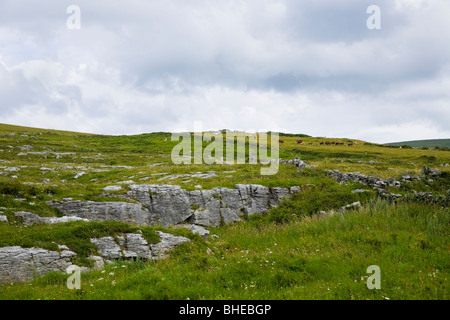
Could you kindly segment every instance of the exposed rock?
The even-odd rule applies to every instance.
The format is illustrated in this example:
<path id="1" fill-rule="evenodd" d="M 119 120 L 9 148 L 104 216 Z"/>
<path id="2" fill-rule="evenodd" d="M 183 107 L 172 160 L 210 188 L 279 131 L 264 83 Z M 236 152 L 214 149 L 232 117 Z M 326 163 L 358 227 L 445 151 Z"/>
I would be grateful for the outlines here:
<path id="1" fill-rule="evenodd" d="M 119 184 L 128 184 L 128 185 L 136 183 L 132 180 L 128 180 L 126 181 L 120 181 L 116 183 Z"/>
<path id="2" fill-rule="evenodd" d="M 123 253 L 123 258 L 137 258 L 139 257 L 145 259 L 150 259 L 152 256 L 152 254 L 148 243 L 141 234 L 128 233 L 123 236 L 117 237 L 120 246 L 124 248 Z"/>
<path id="3" fill-rule="evenodd" d="M 298 156 L 297 155 L 294 159 L 286 160 L 280 160 L 280 163 L 283 164 L 291 164 L 296 166 L 296 167 L 300 168 L 311 167 L 304 162 L 305 161 L 300 160 Z"/>
<path id="4" fill-rule="evenodd" d="M 358 209 L 362 207 L 360 202 L 358 201 L 353 203 L 352 203 L 342 207 L 337 211 L 340 213 L 344 213 L 348 210 L 353 210 Z"/>
<path id="5" fill-rule="evenodd" d="M 201 236 L 207 238 L 210 233 L 210 231 L 203 227 L 198 225 L 192 224 L 178 224 L 180 225 L 176 225 L 172 228 L 185 228 L 189 230 L 194 234 L 197 234 Z"/>
<path id="6" fill-rule="evenodd" d="M 320 216 L 332 216 L 336 214 L 336 213 L 340 214 L 344 214 L 349 210 L 354 210 L 358 209 L 362 207 L 360 201 L 356 202 L 343 206 L 337 210 L 333 210 L 333 209 L 326 211 L 320 211 Z"/>
<path id="7" fill-rule="evenodd" d="M 141 204 L 122 202 L 99 202 L 87 201 L 87 202 L 77 200 L 73 201 L 63 201 L 59 202 L 47 201 L 48 205 L 56 208 L 66 216 L 72 216 L 87 219 L 90 221 L 108 221 L 113 220 L 142 225 L 148 225 L 152 222 L 149 220 L 150 216 L 148 211 L 143 209 Z"/>
<path id="8" fill-rule="evenodd" d="M 11 282 L 23 282 L 31 280 L 36 275 L 42 275 L 51 271 L 60 271 L 64 272 L 71 263 L 71 258 L 76 255 L 74 252 L 67 250 L 62 251 L 61 253 L 40 248 L 24 248 L 17 246 L 13 246 L 9 247 L 4 247 L 0 248 L 0 284 Z"/>
<path id="9" fill-rule="evenodd" d="M 74 177 L 74 179 L 77 179 L 82 176 L 86 174 L 85 172 L 81 172 L 77 173 Z"/>
<path id="10" fill-rule="evenodd" d="M 127 196 L 136 199 L 140 204 L 120 202 L 89 202 L 76 201 L 48 202 L 49 205 L 58 208 L 65 216 L 75 216 L 94 221 L 116 220 L 143 225 L 162 225 L 166 227 L 186 222 L 204 226 L 216 226 L 240 221 L 243 214 L 248 216 L 258 213 L 263 213 L 280 202 L 283 198 L 288 197 L 293 193 L 300 191 L 300 187 L 284 188 L 271 188 L 254 184 L 237 184 L 236 189 L 220 188 L 214 188 L 210 190 L 198 190 L 188 191 L 174 185 L 130 185 Z"/>
<path id="11" fill-rule="evenodd" d="M 21 150 L 30 150 L 34 149 L 34 147 L 29 145 L 25 145 L 23 146 L 19 146 L 17 147 Z"/>
<path id="12" fill-rule="evenodd" d="M 183 174 L 169 175 L 158 179 L 158 181 L 162 181 L 167 179 L 172 180 L 182 178 L 186 178 L 190 177 L 195 178 L 200 178 L 205 179 L 214 177 L 218 176 L 216 174 L 212 172 L 208 173 L 201 173 L 199 172 L 195 174 Z"/>
<path id="13" fill-rule="evenodd" d="M 346 173 L 342 173 L 337 170 L 328 170 L 327 175 L 333 178 L 339 182 L 342 183 L 349 181 L 359 182 L 364 185 L 370 186 L 382 193 L 385 187 L 392 186 L 400 186 L 402 182 L 392 179 L 384 180 L 378 177 L 366 176 L 358 172 Z M 416 179 L 421 179 L 416 177 L 406 177 L 406 175 L 402 181 L 412 181 Z"/>
<path id="14" fill-rule="evenodd" d="M 333 178 L 339 182 L 353 181 L 361 183 L 365 185 L 371 186 L 375 188 L 384 188 L 388 186 L 400 186 L 402 182 L 407 182 L 405 183 L 416 181 L 421 179 L 421 177 L 428 178 L 434 177 L 438 177 L 442 172 L 437 169 L 435 170 L 425 166 L 421 169 L 421 176 L 420 176 L 403 175 L 398 181 L 394 179 L 384 180 L 378 177 L 366 176 L 358 172 L 346 173 L 342 173 L 337 170 L 328 170 L 327 175 Z"/>
<path id="15" fill-rule="evenodd" d="M 80 220 L 87 221 L 89 220 L 73 216 L 55 217 L 43 217 L 39 216 L 36 214 L 28 212 L 22 211 L 18 211 L 20 212 L 15 212 L 14 215 L 23 219 L 23 223 L 28 226 L 41 223 L 48 224 L 64 223 L 65 222 L 76 221 Z"/>
<path id="16" fill-rule="evenodd" d="M 114 238 L 112 237 L 104 237 L 100 238 L 91 238 L 90 240 L 93 244 L 97 246 L 97 249 L 101 256 L 107 259 L 118 259 L 122 257 L 123 256 L 122 251 L 122 250 L 116 242 Z"/>
<path id="17" fill-rule="evenodd" d="M 166 258 L 170 250 L 182 243 L 191 241 L 183 236 L 176 236 L 163 232 L 157 231 L 160 238 L 160 242 L 153 244 L 148 244 L 141 234 L 129 233 L 119 236 L 115 240 L 113 237 L 91 238 L 91 242 L 97 246 L 98 250 L 102 257 L 109 260 L 124 259 L 133 259 L 140 258 L 146 260 L 150 259 L 154 260 Z"/>
<path id="18" fill-rule="evenodd" d="M 3 169 L 5 172 L 16 172 L 20 171 L 20 168 L 16 167 L 7 167 Z"/>
<path id="19" fill-rule="evenodd" d="M 181 236 L 177 236 L 159 231 L 156 231 L 160 237 L 161 241 L 156 244 L 150 245 L 152 253 L 152 258 L 155 260 L 162 259 L 166 258 L 170 250 L 181 244 L 185 242 L 190 242 L 190 240 L 186 238 Z"/>
<path id="20" fill-rule="evenodd" d="M 351 191 L 353 192 L 351 193 L 358 193 L 371 192 L 369 190 L 361 189 L 356 189 Z"/>
<path id="21" fill-rule="evenodd" d="M 8 220 L 6 216 L 2 215 L 0 215 L 0 222 L 4 222 L 8 223 Z"/>
<path id="22" fill-rule="evenodd" d="M 423 166 L 421 170 L 421 174 L 426 177 L 435 177 L 441 175 L 442 173 L 441 171 L 437 169 L 433 169 L 426 166 Z"/>
<path id="23" fill-rule="evenodd" d="M 100 270 L 104 268 L 104 262 L 103 258 L 99 256 L 94 256 L 92 255 L 87 258 L 91 260 L 95 263 L 94 264 L 93 269 L 96 270 Z"/>
<path id="24" fill-rule="evenodd" d="M 191 211 L 191 207 L 187 191 L 180 188 L 180 186 L 166 185 L 130 185 L 128 195 L 135 198 L 147 209 L 148 221 L 149 224 L 161 224 L 165 226 L 178 224 L 184 221 L 192 215 Z"/>
<path id="25" fill-rule="evenodd" d="M 66 152 L 62 153 L 52 152 L 56 157 L 58 159 L 59 159 L 64 156 L 76 155 L 76 153 L 72 152 Z"/>
<path id="26" fill-rule="evenodd" d="M 106 191 L 118 191 L 122 189 L 122 187 L 120 186 L 109 186 L 105 187 L 101 190 Z"/>

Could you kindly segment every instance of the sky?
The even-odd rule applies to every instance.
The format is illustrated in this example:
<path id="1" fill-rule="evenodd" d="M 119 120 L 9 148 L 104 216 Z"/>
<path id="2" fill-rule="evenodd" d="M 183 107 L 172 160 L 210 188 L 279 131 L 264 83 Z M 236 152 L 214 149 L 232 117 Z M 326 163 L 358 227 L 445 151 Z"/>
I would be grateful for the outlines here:
<path id="1" fill-rule="evenodd" d="M 130 0 L 126 1 L 50 0 L 30 1 L 0 0 L 0 123 L 103 134 L 134 134 L 163 131 L 168 132 L 193 131 L 195 123 L 201 122 L 203 131 L 225 129 L 251 131 L 273 131 L 308 134 L 312 136 L 350 138 L 379 143 L 424 139 L 450 138 L 450 0 L 318 0 L 310 1 L 288 0 Z M 372 5 L 379 6 L 379 17 L 367 9 Z M 379 25 L 378 29 L 368 28 L 368 21 Z"/>

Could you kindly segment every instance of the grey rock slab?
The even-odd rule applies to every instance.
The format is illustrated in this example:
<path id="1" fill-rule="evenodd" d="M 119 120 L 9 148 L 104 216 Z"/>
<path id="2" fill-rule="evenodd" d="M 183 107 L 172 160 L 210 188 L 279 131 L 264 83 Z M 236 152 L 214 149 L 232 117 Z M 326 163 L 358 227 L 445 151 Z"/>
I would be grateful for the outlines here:
<path id="1" fill-rule="evenodd" d="M 160 224 L 167 227 L 172 224 L 173 225 L 178 224 L 184 221 L 192 215 L 190 200 L 188 196 L 188 192 L 179 186 L 169 185 L 130 185 L 128 195 L 134 197 L 146 207 L 150 215 L 149 222 L 153 224 Z"/>
<path id="2" fill-rule="evenodd" d="M 119 245 L 124 248 L 123 254 L 125 258 L 137 258 L 139 257 L 145 259 L 151 259 L 152 257 L 151 251 L 148 243 L 145 239 L 141 234 L 127 233 L 123 236 L 119 236 L 118 239 Z"/>
<path id="3" fill-rule="evenodd" d="M 71 216 L 57 217 L 41 217 L 36 214 L 28 212 L 22 211 L 18 211 L 20 212 L 15 212 L 14 215 L 23 219 L 24 226 L 25 225 L 32 225 L 41 223 L 46 224 L 50 224 L 63 223 L 73 221 L 84 220 L 82 221 L 87 221 L 89 220 L 78 217 Z"/>
<path id="4" fill-rule="evenodd" d="M 25 282 L 33 279 L 35 275 L 42 275 L 51 271 L 59 271 L 63 272 L 72 264 L 70 259 L 77 254 L 71 251 L 67 250 L 60 253 L 56 251 L 52 251 L 40 248 L 24 248 L 17 246 L 12 246 L 10 247 L 4 247 L 0 248 L 0 283 L 17 282 Z"/>
<path id="5" fill-rule="evenodd" d="M 169 252 L 174 248 L 181 244 L 186 242 L 190 242 L 190 240 L 186 238 L 181 236 L 177 236 L 159 231 L 157 231 L 161 241 L 156 244 L 150 245 L 152 254 L 154 260 L 162 259 L 166 258 Z"/>
<path id="6" fill-rule="evenodd" d="M 76 200 L 78 201 L 67 201 L 55 202 L 51 201 L 47 202 L 48 205 L 56 208 L 66 216 L 73 216 L 86 219 L 90 221 L 109 221 L 113 220 L 126 222 L 141 225 L 149 225 L 149 212 L 143 209 L 141 204 L 124 202 L 101 202 L 87 201 L 87 202 Z"/>
<path id="7" fill-rule="evenodd" d="M 109 186 L 105 187 L 101 190 L 106 191 L 118 191 L 122 189 L 122 187 L 120 186 Z"/>
<path id="8" fill-rule="evenodd" d="M 115 241 L 113 237 L 104 237 L 100 238 L 91 238 L 90 240 L 93 244 L 97 246 L 98 251 L 101 255 L 103 257 L 107 259 L 118 259 L 122 257 L 123 256 L 122 251 L 120 247 Z"/>
<path id="9" fill-rule="evenodd" d="M 197 234 L 201 236 L 207 238 L 210 233 L 210 231 L 203 227 L 198 225 L 192 224 L 180 224 L 173 227 L 175 229 L 180 228 L 184 228 L 190 230 L 193 234 Z"/>

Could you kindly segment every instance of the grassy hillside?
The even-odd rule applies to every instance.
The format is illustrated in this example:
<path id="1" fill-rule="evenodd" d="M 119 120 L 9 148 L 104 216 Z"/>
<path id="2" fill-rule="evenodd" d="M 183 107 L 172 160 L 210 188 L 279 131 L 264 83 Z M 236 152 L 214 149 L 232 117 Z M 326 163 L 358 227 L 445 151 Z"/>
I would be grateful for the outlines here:
<path id="1" fill-rule="evenodd" d="M 408 146 L 416 148 L 426 147 L 427 148 L 441 147 L 442 148 L 450 148 L 450 139 L 431 139 L 429 140 L 419 140 L 409 141 L 399 142 L 387 143 L 387 145 L 398 146 Z"/>
<path id="2" fill-rule="evenodd" d="M 77 263 L 89 266 L 86 256 L 98 253 L 88 238 L 133 231 L 139 228 L 150 243 L 155 241 L 155 229 L 189 236 L 193 242 L 178 247 L 167 260 L 143 262 L 122 261 L 107 266 L 106 270 L 88 272 L 82 276 L 82 290 L 72 292 L 64 286 L 68 275 L 53 272 L 28 284 L 9 284 L 0 286 L 0 299 L 388 299 L 449 299 L 449 202 L 400 201 L 392 203 L 380 198 L 375 191 L 358 183 L 340 184 L 325 175 L 326 170 L 338 169 L 342 172 L 358 172 L 387 179 L 398 179 L 403 175 L 418 175 L 423 165 L 443 171 L 440 179 L 424 179 L 397 187 L 387 187 L 389 191 L 404 195 L 412 192 L 426 191 L 443 200 L 449 195 L 450 175 L 450 151 L 433 149 L 412 149 L 373 144 L 358 140 L 287 135 L 280 136 L 280 158 L 289 160 L 297 156 L 313 167 L 299 170 L 294 165 L 281 165 L 277 175 L 263 177 L 260 172 L 261 165 L 174 165 L 170 157 L 172 149 L 178 142 L 172 142 L 170 133 L 153 133 L 130 136 L 107 136 L 21 127 L 0 124 L 0 215 L 6 215 L 10 223 L 0 223 L 0 247 L 15 245 L 26 247 L 36 246 L 56 250 L 58 244 L 66 244 L 78 254 Z M 112 222 L 73 222 L 49 226 L 41 225 L 26 227 L 13 215 L 15 211 L 30 211 L 42 216 L 60 216 L 59 212 L 47 206 L 46 201 L 67 198 L 101 201 L 122 201 L 130 180 L 137 184 L 174 184 L 193 191 L 198 184 L 204 189 L 222 186 L 232 188 L 237 183 L 255 183 L 267 186 L 302 186 L 302 192 L 261 216 L 257 215 L 235 224 L 209 229 L 219 237 L 200 238 L 185 230 L 166 229 L 155 226 L 144 227 Z M 382 290 L 369 290 L 366 286 L 368 265 L 379 265 L 382 273 Z M 359 200 L 364 207 L 339 215 L 320 217 L 319 211 L 334 209 Z M 104 194 L 104 186 L 122 184 L 122 190 Z M 197 173 L 215 172 L 216 177 L 207 179 L 187 175 Z M 368 191 L 354 194 L 352 190 L 361 188 Z M 343 143 L 330 145 L 323 142 Z M 300 138 L 304 144 L 296 143 Z"/>

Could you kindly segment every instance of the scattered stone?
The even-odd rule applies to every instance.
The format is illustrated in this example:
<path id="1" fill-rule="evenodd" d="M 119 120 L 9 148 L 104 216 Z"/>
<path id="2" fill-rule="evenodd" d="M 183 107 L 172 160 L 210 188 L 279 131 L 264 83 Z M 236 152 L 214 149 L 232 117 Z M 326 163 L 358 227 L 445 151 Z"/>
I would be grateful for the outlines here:
<path id="1" fill-rule="evenodd" d="M 358 209 L 362 207 L 360 201 L 356 202 L 343 206 L 337 210 L 333 210 L 333 209 L 326 211 L 320 211 L 319 214 L 321 216 L 332 216 L 336 214 L 336 213 L 340 214 L 344 214 L 349 210 L 354 210 Z"/>
<path id="2" fill-rule="evenodd" d="M 23 146 L 19 146 L 17 147 L 21 150 L 30 150 L 34 149 L 34 147 L 29 145 L 25 145 Z"/>
<path id="3" fill-rule="evenodd" d="M 356 189 L 351 191 L 353 192 L 351 193 L 358 193 L 371 192 L 369 190 L 361 189 Z"/>
<path id="4" fill-rule="evenodd" d="M 45 155 L 49 152 L 42 151 L 44 152 L 27 152 L 26 155 Z"/>
<path id="5" fill-rule="evenodd" d="M 108 186 L 102 189 L 104 191 L 118 191 L 122 189 L 122 187 L 120 186 Z"/>
<path id="6" fill-rule="evenodd" d="M 67 216 L 72 216 L 87 219 L 90 221 L 121 221 L 133 224 L 144 225 L 149 225 L 151 221 L 150 216 L 148 211 L 142 208 L 142 204 L 123 202 L 99 202 L 74 200 L 76 201 L 48 201 L 47 204 L 52 207 L 57 208 L 62 213 Z"/>
<path id="7" fill-rule="evenodd" d="M 347 211 L 348 210 L 353 210 L 358 209 L 362 207 L 360 202 L 358 201 L 359 202 L 355 202 L 342 207 L 338 210 L 338 212 L 343 213 Z"/>
<path id="8" fill-rule="evenodd" d="M 77 173 L 74 177 L 74 179 L 77 179 L 82 176 L 86 174 L 86 172 L 81 172 Z"/>
<path id="9" fill-rule="evenodd" d="M 194 174 L 185 174 L 169 175 L 158 179 L 158 181 L 162 181 L 167 179 L 172 180 L 183 178 L 200 178 L 205 179 L 214 177 L 218 176 L 214 173 L 198 173 Z"/>
<path id="10" fill-rule="evenodd" d="M 442 173 L 441 171 L 437 169 L 433 169 L 426 166 L 423 166 L 421 170 L 421 174 L 426 177 L 435 177 L 441 175 Z"/>
<path id="11" fill-rule="evenodd" d="M 52 155 L 53 153 L 56 157 L 56 159 L 59 159 L 64 156 L 76 155 L 76 153 L 72 152 L 68 152 L 62 153 L 52 152 Z"/>
<path id="12" fill-rule="evenodd" d="M 20 168 L 14 167 L 7 167 L 3 169 L 5 172 L 16 172 L 20 171 Z"/>
<path id="13" fill-rule="evenodd" d="M 71 250 L 65 245 L 58 245 L 58 248 L 61 250 Z"/>
<path id="14" fill-rule="evenodd" d="M 8 223 L 8 220 L 6 216 L 2 215 L 0 215 L 0 222 L 4 222 Z"/>
<path id="15" fill-rule="evenodd" d="M 119 184 L 128 184 L 128 185 L 136 183 L 132 180 L 128 180 L 126 181 L 121 181 L 116 183 Z"/>
<path id="16" fill-rule="evenodd" d="M 285 164 L 290 164 L 294 165 L 299 168 L 301 168 L 310 167 L 304 161 L 300 160 L 298 156 L 297 155 L 294 159 L 288 160 L 280 160 L 280 163 Z"/>

